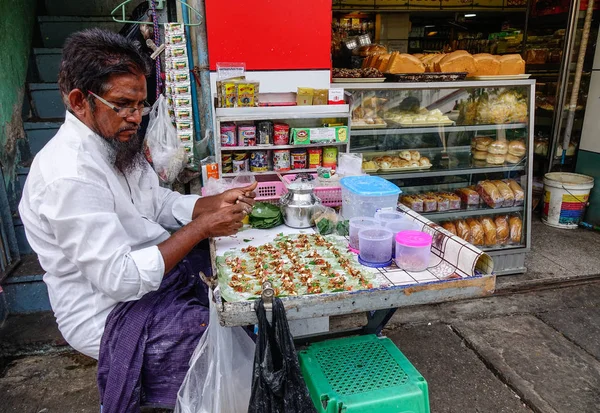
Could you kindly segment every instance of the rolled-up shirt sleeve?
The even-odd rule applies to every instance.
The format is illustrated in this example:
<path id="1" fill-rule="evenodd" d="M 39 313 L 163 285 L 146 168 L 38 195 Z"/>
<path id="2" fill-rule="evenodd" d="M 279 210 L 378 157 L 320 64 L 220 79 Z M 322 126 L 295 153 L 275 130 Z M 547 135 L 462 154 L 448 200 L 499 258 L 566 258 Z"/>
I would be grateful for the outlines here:
<path id="1" fill-rule="evenodd" d="M 164 227 L 172 230 L 177 229 L 191 222 L 195 205 L 200 196 L 196 195 L 184 195 L 159 186 L 158 191 L 157 202 L 158 204 L 156 210 L 158 211 L 156 221 Z"/>
<path id="2" fill-rule="evenodd" d="M 57 244 L 65 255 L 97 289 L 117 301 L 129 301 L 138 299 L 148 292 L 158 289 L 164 274 L 164 262 L 158 247 L 153 246 L 132 251 L 128 242 L 129 238 L 115 211 L 115 201 L 111 192 L 100 184 L 79 178 L 58 179 L 47 186 L 39 211 L 40 219 L 55 237 Z"/>

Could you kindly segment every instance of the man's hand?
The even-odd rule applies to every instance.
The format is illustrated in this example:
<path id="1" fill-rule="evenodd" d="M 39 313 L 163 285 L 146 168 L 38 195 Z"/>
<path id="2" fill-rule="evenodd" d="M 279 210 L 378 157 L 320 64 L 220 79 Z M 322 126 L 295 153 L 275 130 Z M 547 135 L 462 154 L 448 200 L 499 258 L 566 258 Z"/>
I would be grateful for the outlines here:
<path id="1" fill-rule="evenodd" d="M 202 235 L 202 238 L 216 237 L 223 236 L 235 235 L 243 225 L 242 222 L 246 215 L 250 214 L 252 208 L 247 203 L 240 203 L 223 207 L 217 210 L 204 214 L 196 219 L 194 223 Z"/>
<path id="2" fill-rule="evenodd" d="M 254 191 L 259 183 L 255 182 L 248 186 L 244 187 L 236 188 L 226 191 L 219 195 L 221 202 L 221 207 L 231 206 L 240 203 L 244 203 L 251 207 L 255 204 L 254 197 L 255 199 L 256 195 Z"/>

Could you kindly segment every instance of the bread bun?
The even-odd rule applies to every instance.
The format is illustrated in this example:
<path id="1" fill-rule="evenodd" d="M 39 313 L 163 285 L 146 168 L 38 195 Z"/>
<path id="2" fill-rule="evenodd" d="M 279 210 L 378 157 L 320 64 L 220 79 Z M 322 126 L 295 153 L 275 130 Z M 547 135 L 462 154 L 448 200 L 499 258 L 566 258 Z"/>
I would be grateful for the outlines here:
<path id="1" fill-rule="evenodd" d="M 419 166 L 424 166 L 422 167 L 430 166 L 432 165 L 429 159 L 430 158 L 425 157 L 421 157 L 418 162 L 419 164 Z"/>
<path id="2" fill-rule="evenodd" d="M 471 236 L 471 243 L 476 246 L 480 246 L 484 245 L 484 229 L 478 219 L 472 218 L 467 218 L 466 221 L 467 225 L 469 225 Z"/>
<path id="3" fill-rule="evenodd" d="M 507 154 L 506 157 L 506 162 L 510 163 L 511 164 L 517 164 L 521 162 L 522 158 L 521 156 L 516 156 L 511 154 Z"/>
<path id="4" fill-rule="evenodd" d="M 394 52 L 389 60 L 389 64 L 385 72 L 393 74 L 416 73 L 425 73 L 425 65 L 417 58 L 411 55 L 407 54 L 401 54 Z"/>
<path id="5" fill-rule="evenodd" d="M 473 159 L 482 161 L 486 161 L 488 153 L 489 152 L 484 151 L 474 150 L 472 152 Z"/>
<path id="6" fill-rule="evenodd" d="M 519 75 L 525 73 L 525 62 L 522 57 L 518 54 L 512 54 L 508 55 L 505 55 L 498 58 L 500 65 L 498 75 Z"/>
<path id="7" fill-rule="evenodd" d="M 447 55 L 442 58 L 437 65 L 436 68 L 439 68 L 438 72 L 467 72 L 468 74 L 476 72 L 475 60 L 472 55 L 467 52 L 463 50 L 458 50 Z"/>
<path id="8" fill-rule="evenodd" d="M 454 223 L 450 221 L 442 223 L 442 227 L 449 232 L 454 235 L 457 235 L 457 232 L 456 227 Z"/>
<path id="9" fill-rule="evenodd" d="M 526 147 L 524 141 L 518 140 L 514 140 L 516 141 L 511 141 L 508 145 L 508 153 L 515 156 L 520 157 L 524 156 L 526 151 Z"/>
<path id="10" fill-rule="evenodd" d="M 411 156 L 410 151 L 406 150 L 404 150 L 399 153 L 399 158 L 409 161 L 411 161 L 412 157 Z"/>
<path id="11" fill-rule="evenodd" d="M 486 53 L 482 53 L 473 55 L 476 71 L 469 76 L 493 76 L 498 74 L 500 67 L 500 63 L 498 59 L 494 56 L 490 54 Z"/>
<path id="12" fill-rule="evenodd" d="M 488 150 L 489 145 L 494 141 L 492 138 L 488 137 L 479 137 L 476 141 L 476 145 L 475 149 L 479 151 L 483 151 L 487 152 Z"/>
<path id="13" fill-rule="evenodd" d="M 506 160 L 506 155 L 498 154 L 492 154 L 488 153 L 486 160 L 487 164 L 499 165 L 503 164 Z"/>
<path id="14" fill-rule="evenodd" d="M 499 140 L 492 142 L 488 147 L 488 152 L 491 154 L 504 155 L 508 153 L 508 144 L 504 141 L 497 141 Z"/>
<path id="15" fill-rule="evenodd" d="M 420 153 L 419 152 L 415 150 L 412 150 L 408 152 L 411 154 L 411 160 L 414 161 L 418 161 L 421 157 Z"/>

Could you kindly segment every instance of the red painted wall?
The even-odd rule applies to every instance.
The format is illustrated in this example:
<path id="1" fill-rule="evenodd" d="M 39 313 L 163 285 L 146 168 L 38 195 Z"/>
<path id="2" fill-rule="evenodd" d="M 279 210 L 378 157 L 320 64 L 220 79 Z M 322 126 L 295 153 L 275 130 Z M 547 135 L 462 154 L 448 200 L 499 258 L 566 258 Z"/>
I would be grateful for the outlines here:
<path id="1" fill-rule="evenodd" d="M 331 69 L 330 46 L 331 42 L 332 0 L 205 0 L 208 40 L 209 63 L 211 70 L 216 70 L 216 62 L 245 62 L 247 70 Z"/>

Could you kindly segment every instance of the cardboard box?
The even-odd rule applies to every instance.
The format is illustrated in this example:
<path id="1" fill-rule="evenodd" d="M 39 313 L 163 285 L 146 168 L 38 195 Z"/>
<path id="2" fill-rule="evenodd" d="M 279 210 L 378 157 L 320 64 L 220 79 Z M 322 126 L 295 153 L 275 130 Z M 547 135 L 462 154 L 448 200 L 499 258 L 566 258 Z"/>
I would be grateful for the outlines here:
<path id="1" fill-rule="evenodd" d="M 311 105 L 313 104 L 314 89 L 310 88 L 304 88 L 298 87 L 297 92 L 296 102 L 298 106 Z"/>
<path id="2" fill-rule="evenodd" d="M 306 145 L 311 143 L 346 142 L 348 141 L 348 128 L 345 126 L 338 126 L 336 127 L 310 128 L 292 128 L 291 135 L 294 145 Z"/>
<path id="3" fill-rule="evenodd" d="M 345 104 L 344 93 L 344 89 L 342 88 L 331 88 L 333 89 L 329 89 L 328 98 L 328 104 L 332 105 L 333 104 Z"/>

